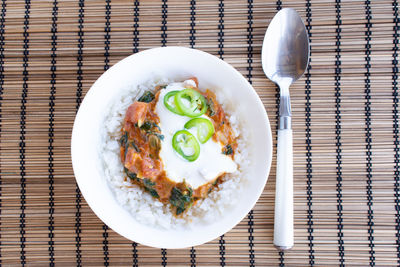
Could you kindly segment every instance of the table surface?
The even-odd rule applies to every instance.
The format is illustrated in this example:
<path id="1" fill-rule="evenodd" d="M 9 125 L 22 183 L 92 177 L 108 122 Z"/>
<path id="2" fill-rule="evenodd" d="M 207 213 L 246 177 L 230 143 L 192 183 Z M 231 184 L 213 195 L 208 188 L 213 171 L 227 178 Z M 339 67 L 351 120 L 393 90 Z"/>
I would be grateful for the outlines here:
<path id="1" fill-rule="evenodd" d="M 251 266 L 360 265 L 394 266 L 400 263 L 399 138 L 398 74 L 399 18 L 397 1 L 286 0 L 282 1 L 251 0 L 161 1 L 11 1 L 1 0 L 0 16 L 0 261 L 5 266 L 102 266 Z M 273 162 L 268 183 L 256 206 L 240 224 L 220 238 L 198 247 L 176 250 L 160 250 L 133 243 L 104 226 L 89 208 L 76 185 L 70 160 L 70 137 L 75 115 L 81 101 L 93 82 L 109 67 L 130 54 L 161 45 L 194 47 L 218 56 L 233 65 L 251 82 L 265 105 L 275 136 L 277 119 L 278 89 L 263 75 L 260 59 L 261 44 L 267 26 L 278 9 L 294 7 L 301 15 L 307 27 L 311 42 L 311 62 L 306 74 L 291 87 L 294 137 L 295 246 L 290 252 L 278 253 L 272 245 L 275 178 L 275 159 Z"/>

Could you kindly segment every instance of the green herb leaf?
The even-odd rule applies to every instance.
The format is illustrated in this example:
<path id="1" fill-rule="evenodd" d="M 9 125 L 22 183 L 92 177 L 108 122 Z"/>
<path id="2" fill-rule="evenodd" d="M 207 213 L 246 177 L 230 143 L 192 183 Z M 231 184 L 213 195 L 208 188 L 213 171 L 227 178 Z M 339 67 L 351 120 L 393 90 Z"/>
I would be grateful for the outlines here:
<path id="1" fill-rule="evenodd" d="M 233 154 L 233 149 L 231 145 L 229 144 L 227 145 L 223 148 L 222 153 L 226 155 L 230 155 Z"/>
<path id="2" fill-rule="evenodd" d="M 156 136 L 162 141 L 164 140 L 164 135 L 153 132 L 152 134 L 154 134 Z"/>
<path id="3" fill-rule="evenodd" d="M 164 135 L 160 134 L 156 132 L 150 131 L 148 131 L 147 134 L 149 134 L 150 136 L 150 134 L 154 135 L 162 141 L 164 140 Z"/>
<path id="4" fill-rule="evenodd" d="M 143 180 L 143 184 L 146 191 L 147 191 L 155 198 L 159 198 L 159 196 L 157 192 L 154 188 L 155 182 L 153 182 L 149 179 L 147 178 L 143 178 L 145 179 L 141 179 Z"/>
<path id="5" fill-rule="evenodd" d="M 176 207 L 176 215 L 178 215 L 185 211 L 186 209 L 190 208 L 193 202 L 192 195 L 193 190 L 189 187 L 187 187 L 188 194 L 182 193 L 182 191 L 181 190 L 175 187 L 174 187 L 171 192 L 170 201 L 171 204 Z"/>
<path id="6" fill-rule="evenodd" d="M 214 189 L 216 184 L 218 183 L 219 179 L 219 177 L 218 177 L 213 181 L 212 185 L 208 190 L 207 194 L 211 193 L 213 189 Z"/>
<path id="7" fill-rule="evenodd" d="M 160 127 L 155 123 L 150 121 L 145 121 L 140 127 L 140 129 L 147 131 L 145 132 L 152 130 L 150 129 L 156 128 L 161 131 Z"/>
<path id="8" fill-rule="evenodd" d="M 219 177 L 217 177 L 212 184 L 214 186 L 218 183 L 219 179 Z"/>
<path id="9" fill-rule="evenodd" d="M 193 189 L 191 187 L 187 187 L 188 189 L 189 195 L 188 193 L 189 197 L 192 197 L 193 193 Z"/>
<path id="10" fill-rule="evenodd" d="M 155 198 L 159 198 L 159 196 L 156 190 L 154 189 L 146 189 L 151 195 L 151 196 Z"/>
<path id="11" fill-rule="evenodd" d="M 119 144 L 122 146 L 126 146 L 125 145 L 128 139 L 128 133 L 126 130 L 119 140 Z"/>
<path id="12" fill-rule="evenodd" d="M 207 98 L 208 112 L 210 117 L 215 115 L 216 114 L 215 109 L 214 103 L 212 99 L 211 98 Z"/>
<path id="13" fill-rule="evenodd" d="M 171 192 L 170 201 L 170 203 L 174 206 L 178 208 L 180 208 L 184 210 L 184 204 L 185 204 L 182 198 L 183 198 L 183 195 L 181 191 L 175 187 L 174 187 Z"/>
<path id="14" fill-rule="evenodd" d="M 131 180 L 135 180 L 138 181 L 139 179 L 139 177 L 138 179 L 136 173 L 130 172 L 129 169 L 128 169 L 124 167 L 124 172 L 126 173 L 127 177 L 131 179 Z"/>
<path id="15" fill-rule="evenodd" d="M 164 135 L 161 134 L 157 132 L 151 130 L 154 128 L 156 128 L 160 131 L 161 131 L 160 127 L 155 123 L 150 121 L 145 121 L 140 128 L 140 129 L 145 131 L 147 135 L 154 135 L 162 141 L 164 140 Z"/>
<path id="16" fill-rule="evenodd" d="M 150 188 L 152 188 L 155 184 L 155 182 L 153 182 L 149 179 L 148 178 L 144 178 L 143 181 L 144 186 Z"/>
<path id="17" fill-rule="evenodd" d="M 134 142 L 135 141 L 131 141 L 129 144 L 136 150 L 136 152 L 140 153 L 140 150 Z"/>
<path id="18" fill-rule="evenodd" d="M 153 123 L 149 121 L 145 121 L 140 127 L 140 129 L 147 131 L 148 131 L 153 127 Z"/>
<path id="19" fill-rule="evenodd" d="M 154 100 L 155 96 L 151 91 L 147 91 L 137 100 L 140 102 L 150 103 L 151 102 Z"/>
<path id="20" fill-rule="evenodd" d="M 161 130 L 161 129 L 157 124 L 152 122 L 153 126 L 154 127 L 156 127 L 160 132 Z"/>
<path id="21" fill-rule="evenodd" d="M 185 210 L 185 208 L 177 207 L 176 211 L 176 215 L 178 215 L 184 212 Z"/>

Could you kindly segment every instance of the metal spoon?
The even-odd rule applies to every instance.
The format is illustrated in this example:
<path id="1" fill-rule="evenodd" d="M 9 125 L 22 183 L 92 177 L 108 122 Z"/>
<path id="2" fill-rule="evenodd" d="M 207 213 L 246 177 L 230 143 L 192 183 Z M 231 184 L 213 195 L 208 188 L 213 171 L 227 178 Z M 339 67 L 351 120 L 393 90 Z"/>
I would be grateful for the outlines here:
<path id="1" fill-rule="evenodd" d="M 308 65 L 309 53 L 309 42 L 307 32 L 301 18 L 294 9 L 286 8 L 278 12 L 271 22 L 265 35 L 262 50 L 262 66 L 265 73 L 268 78 L 279 86 L 280 90 L 279 124 L 278 131 L 277 159 L 276 180 L 275 212 L 274 227 L 274 244 L 278 250 L 286 250 L 292 248 L 294 244 L 293 229 L 293 153 L 291 119 L 291 112 L 289 90 L 290 85 L 302 76 Z"/>

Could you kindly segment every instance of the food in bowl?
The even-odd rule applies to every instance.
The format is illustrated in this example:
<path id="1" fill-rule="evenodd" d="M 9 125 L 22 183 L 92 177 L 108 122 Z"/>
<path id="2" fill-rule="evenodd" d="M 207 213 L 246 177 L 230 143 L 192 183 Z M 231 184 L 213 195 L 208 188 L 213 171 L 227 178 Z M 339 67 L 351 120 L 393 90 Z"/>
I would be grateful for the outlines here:
<path id="1" fill-rule="evenodd" d="M 126 181 L 138 186 L 153 197 L 155 201 L 159 201 L 170 206 L 172 214 L 179 216 L 196 204 L 200 200 L 205 199 L 212 190 L 218 190 L 218 185 L 224 181 L 225 174 L 234 172 L 238 169 L 233 157 L 237 148 L 236 136 L 222 107 L 218 102 L 214 93 L 209 90 L 202 92 L 198 89 L 198 83 L 195 77 L 182 82 L 177 82 L 162 86 L 158 86 L 152 91 L 147 91 L 130 105 L 126 111 L 119 140 L 120 148 L 120 156 L 124 169 Z"/>
<path id="2" fill-rule="evenodd" d="M 195 246 L 211 241 L 230 230 L 246 216 L 262 193 L 267 180 L 272 158 L 272 138 L 269 121 L 264 107 L 256 92 L 243 76 L 229 64 L 212 55 L 199 50 L 181 47 L 164 47 L 145 50 L 130 56 L 117 63 L 101 75 L 86 94 L 75 119 L 71 141 L 71 158 L 76 179 L 83 197 L 96 215 L 107 225 L 119 234 L 137 243 L 158 248 L 183 248 Z M 216 98 L 223 108 L 237 139 L 238 146 L 235 151 L 234 160 L 237 165 L 237 171 L 225 175 L 226 180 L 210 193 L 207 198 L 201 200 L 178 216 L 174 215 L 169 206 L 155 199 L 141 188 L 124 179 L 126 175 L 121 161 L 119 140 L 123 123 L 127 108 L 147 91 L 156 87 L 186 80 L 194 76 L 198 78 L 200 91 L 204 92 L 207 88 L 216 94 Z"/>
<path id="3" fill-rule="evenodd" d="M 105 175 L 117 199 L 132 215 L 136 220 L 147 225 L 152 225 L 167 229 L 181 226 L 188 227 L 194 223 L 210 223 L 218 219 L 230 206 L 234 206 L 237 200 L 235 196 L 241 192 L 241 187 L 246 181 L 241 174 L 248 164 L 244 132 L 240 131 L 240 122 L 231 103 L 217 88 L 199 89 L 197 78 L 191 78 L 184 81 L 172 81 L 165 79 L 157 79 L 127 91 L 111 108 L 105 119 L 103 137 L 105 141 L 101 152 Z"/>

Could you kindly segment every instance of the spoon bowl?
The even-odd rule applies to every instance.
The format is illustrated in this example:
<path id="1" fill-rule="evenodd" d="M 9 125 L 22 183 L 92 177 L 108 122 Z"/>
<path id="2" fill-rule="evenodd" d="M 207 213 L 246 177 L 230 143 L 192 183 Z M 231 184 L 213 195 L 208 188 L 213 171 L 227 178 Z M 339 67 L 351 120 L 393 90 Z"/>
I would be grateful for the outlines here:
<path id="1" fill-rule="evenodd" d="M 262 65 L 264 72 L 270 80 L 277 84 L 278 84 L 284 79 L 290 79 L 292 83 L 301 77 L 306 69 L 308 64 L 309 52 L 309 42 L 308 35 L 303 22 L 301 18 L 295 10 L 290 8 L 285 8 L 278 12 L 270 23 L 263 42 L 262 55 Z"/>

